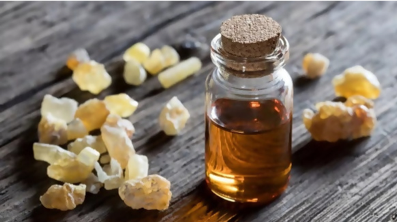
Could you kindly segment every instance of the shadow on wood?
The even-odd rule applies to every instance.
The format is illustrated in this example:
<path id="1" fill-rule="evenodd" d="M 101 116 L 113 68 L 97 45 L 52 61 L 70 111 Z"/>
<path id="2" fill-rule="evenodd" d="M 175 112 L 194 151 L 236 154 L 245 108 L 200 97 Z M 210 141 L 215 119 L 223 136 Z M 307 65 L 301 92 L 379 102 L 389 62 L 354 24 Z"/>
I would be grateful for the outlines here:
<path id="1" fill-rule="evenodd" d="M 354 154 L 356 148 L 365 144 L 367 139 L 368 138 L 360 138 L 355 140 L 347 141 L 340 141 L 333 143 L 312 140 L 304 146 L 297 152 L 293 154 L 292 161 L 294 167 L 303 168 L 307 168 L 307 169 L 324 166 L 336 159 L 342 158 L 346 156 Z"/>

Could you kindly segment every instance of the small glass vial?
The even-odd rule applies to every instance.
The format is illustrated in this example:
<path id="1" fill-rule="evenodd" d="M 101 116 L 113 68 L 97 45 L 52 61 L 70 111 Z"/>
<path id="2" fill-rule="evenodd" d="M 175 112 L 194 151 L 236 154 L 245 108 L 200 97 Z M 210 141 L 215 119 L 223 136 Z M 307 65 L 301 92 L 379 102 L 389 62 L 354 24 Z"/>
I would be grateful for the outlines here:
<path id="1" fill-rule="evenodd" d="M 265 203 L 269 202 L 281 194 L 287 188 L 291 166 L 291 141 L 293 98 L 293 83 L 287 71 L 283 68 L 289 56 L 289 46 L 286 38 L 281 35 L 281 28 L 273 30 L 275 38 L 269 39 L 266 35 L 266 41 L 259 42 L 259 46 L 245 42 L 241 44 L 234 40 L 229 42 L 228 36 L 238 36 L 239 33 L 225 33 L 225 26 L 238 22 L 243 24 L 232 24 L 235 32 L 240 28 L 245 29 L 244 25 L 258 25 L 255 29 L 272 32 L 266 29 L 270 22 L 273 26 L 278 25 L 275 21 L 262 15 L 244 15 L 233 17 L 222 24 L 221 31 L 211 42 L 211 58 L 216 67 L 206 80 L 206 119 L 205 144 L 206 182 L 213 193 L 227 200 L 235 202 L 244 202 Z M 265 24 L 256 24 L 265 20 Z M 261 39 L 256 36 L 256 40 Z M 256 33 L 247 33 L 251 35 Z"/>

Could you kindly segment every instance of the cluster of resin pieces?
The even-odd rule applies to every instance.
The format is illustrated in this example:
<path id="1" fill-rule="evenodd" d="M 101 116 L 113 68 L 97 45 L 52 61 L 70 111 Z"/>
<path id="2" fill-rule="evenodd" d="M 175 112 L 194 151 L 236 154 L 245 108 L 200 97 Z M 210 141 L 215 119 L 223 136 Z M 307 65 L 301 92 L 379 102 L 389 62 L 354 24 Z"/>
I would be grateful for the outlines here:
<path id="1" fill-rule="evenodd" d="M 139 103 L 125 94 L 109 95 L 102 100 L 96 99 L 91 99 L 79 105 L 75 100 L 67 98 L 57 98 L 50 95 L 45 96 L 42 103 L 42 119 L 39 124 L 39 142 L 33 145 L 34 159 L 48 163 L 47 174 L 50 178 L 64 183 L 64 185 L 52 185 L 40 199 L 44 207 L 52 209 L 67 210 L 73 209 L 84 201 L 86 192 L 97 194 L 102 187 L 106 190 L 119 189 L 120 196 L 128 206 L 134 209 L 141 208 L 163 210 L 168 208 L 171 197 L 170 182 L 161 176 L 155 175 L 148 175 L 149 169 L 149 162 L 147 157 L 136 153 L 131 140 L 135 132 L 135 128 L 129 120 L 121 117 L 128 117 L 134 113 Z M 173 97 L 170 101 L 166 103 L 159 117 L 159 126 L 169 135 L 178 135 L 185 126 L 190 114 L 177 97 Z M 90 131 L 100 129 L 101 135 L 89 135 Z M 66 149 L 59 146 L 69 142 Z"/>
<path id="2" fill-rule="evenodd" d="M 348 98 L 345 103 L 328 101 L 317 103 L 316 106 L 317 111 L 315 112 L 309 109 L 305 109 L 303 112 L 303 121 L 305 126 L 312 136 L 314 140 L 321 141 L 335 142 L 342 139 L 354 139 L 362 137 L 369 136 L 373 130 L 376 124 L 376 116 L 373 107 L 373 103 L 372 101 L 361 96 L 353 96 Z"/>
<path id="3" fill-rule="evenodd" d="M 332 83 L 336 96 L 340 96 L 346 98 L 346 103 L 328 101 L 322 102 L 316 104 L 316 111 L 309 109 L 303 110 L 303 122 L 306 128 L 310 133 L 314 140 L 321 141 L 335 142 L 339 140 L 354 139 L 362 137 L 370 136 L 375 127 L 377 121 L 374 109 L 374 104 L 371 100 L 379 97 L 381 90 L 380 83 L 375 75 L 361 66 L 357 65 L 347 69 L 341 74 L 337 75 L 332 79 Z M 307 53 L 303 59 L 302 66 L 306 77 L 313 79 L 321 76 L 326 72 L 329 65 L 329 59 L 318 53 Z"/>
<path id="4" fill-rule="evenodd" d="M 180 62 L 180 58 L 177 52 L 173 47 L 166 45 L 159 49 L 155 49 L 151 52 L 148 46 L 143 43 L 136 43 L 124 52 L 123 58 L 125 62 L 124 73 L 123 75 L 126 83 L 137 86 L 141 84 L 146 80 L 148 71 L 152 75 L 157 75 L 159 81 L 164 88 L 168 88 L 180 82 L 200 70 L 202 66 L 201 62 L 197 57 L 192 57 L 184 61 Z"/>
<path id="5" fill-rule="evenodd" d="M 164 210 L 168 208 L 171 199 L 170 182 L 166 179 L 158 175 L 149 175 L 149 162 L 147 157 L 136 153 L 131 139 L 135 132 L 135 126 L 127 119 L 138 109 L 138 102 L 133 99 L 125 93 L 107 96 L 103 99 L 90 99 L 79 105 L 77 101 L 69 98 L 59 98 L 49 95 L 45 95 L 41 107 L 41 119 L 38 126 L 38 133 L 39 141 L 33 144 L 34 159 L 48 163 L 47 174 L 50 178 L 65 183 L 61 185 L 52 185 L 40 198 L 42 205 L 47 208 L 65 211 L 73 209 L 84 202 L 86 192 L 97 194 L 103 188 L 107 190 L 118 189 L 122 200 L 133 209 Z M 168 88 L 180 82 L 201 69 L 201 61 L 194 56 L 182 62 L 175 48 L 166 45 L 152 51 L 144 43 L 136 43 L 124 52 L 123 57 L 125 64 L 123 77 L 129 85 L 140 85 L 147 79 L 147 72 L 153 75 L 157 75 L 159 81 L 164 88 Z M 78 49 L 70 54 L 65 65 L 73 71 L 72 79 L 81 90 L 96 94 L 100 93 L 111 85 L 112 80 L 104 65 L 92 60 L 85 49 Z M 164 106 L 158 118 L 159 126 L 167 135 L 174 136 L 180 134 L 185 127 L 190 115 L 188 111 L 177 97 L 173 97 Z M 100 130 L 100 135 L 89 135 L 94 130 Z M 60 147 L 68 143 L 67 149 Z"/>

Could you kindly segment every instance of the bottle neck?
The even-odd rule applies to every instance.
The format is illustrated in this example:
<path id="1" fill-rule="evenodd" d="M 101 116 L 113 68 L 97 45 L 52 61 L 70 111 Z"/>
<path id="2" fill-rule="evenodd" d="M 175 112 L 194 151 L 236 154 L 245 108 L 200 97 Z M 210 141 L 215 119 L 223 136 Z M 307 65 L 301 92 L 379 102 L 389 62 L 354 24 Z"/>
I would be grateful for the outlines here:
<path id="1" fill-rule="evenodd" d="M 265 56 L 249 58 L 245 57 L 239 57 L 231 54 L 222 49 L 221 35 L 219 34 L 211 41 L 211 58 L 213 62 L 217 67 L 220 73 L 224 79 L 229 80 L 248 79 L 242 82 L 254 82 L 260 79 L 274 79 L 279 69 L 283 68 L 289 57 L 289 45 L 287 40 L 283 35 L 279 40 L 278 45 L 272 53 Z M 269 77 L 263 78 L 265 76 Z"/>

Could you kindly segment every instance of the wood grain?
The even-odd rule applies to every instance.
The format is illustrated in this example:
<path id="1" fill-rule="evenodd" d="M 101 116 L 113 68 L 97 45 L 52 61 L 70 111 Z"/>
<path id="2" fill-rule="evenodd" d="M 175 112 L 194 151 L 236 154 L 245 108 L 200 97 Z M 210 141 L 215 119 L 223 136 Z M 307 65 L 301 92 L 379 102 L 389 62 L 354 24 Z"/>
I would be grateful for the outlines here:
<path id="1" fill-rule="evenodd" d="M 394 65 L 397 58 L 397 45 L 391 42 L 397 35 L 395 11 L 397 4 L 390 2 L 312 2 L 308 3 L 290 2 L 145 2 L 57 2 L 52 3 L 42 2 L 28 3 L 7 2 L 0 5 L 0 116 L 0 221 L 322 221 L 389 221 L 390 216 L 397 211 L 397 121 L 394 117 L 397 110 L 396 99 L 397 70 Z M 149 78 L 141 87 L 132 87 L 125 84 L 121 76 L 123 64 L 121 60 L 121 53 L 136 41 L 144 41 L 152 48 L 175 42 L 187 35 L 192 35 L 207 43 L 219 30 L 220 23 L 231 16 L 244 13 L 264 13 L 280 22 L 291 46 L 291 56 L 287 69 L 295 81 L 294 91 L 293 166 L 290 187 L 279 199 L 265 207 L 247 207 L 225 202 L 209 193 L 204 183 L 204 117 L 204 79 L 213 68 L 207 48 L 199 55 L 205 65 L 198 74 L 167 90 L 162 90 L 155 78 Z M 95 96 L 79 90 L 70 78 L 71 72 L 62 67 L 69 52 L 78 47 L 86 47 L 94 59 L 104 62 L 113 79 L 113 85 L 97 97 L 124 91 L 140 102 L 137 112 L 130 119 L 138 130 L 132 141 L 138 152 L 147 155 L 150 161 L 150 173 L 158 173 L 171 180 L 173 196 L 171 207 L 167 211 L 159 212 L 128 209 L 118 197 L 117 191 L 104 191 L 97 195 L 88 194 L 85 203 L 69 213 L 44 209 L 37 198 L 54 182 L 46 176 L 46 163 L 34 161 L 32 154 L 32 143 L 37 140 L 36 133 L 41 100 L 45 94 L 71 97 L 81 102 Z M 301 122 L 301 111 L 318 101 L 334 99 L 331 81 L 333 76 L 356 64 L 360 64 L 376 73 L 383 87 L 382 96 L 375 101 L 379 123 L 372 137 L 355 141 L 330 144 L 312 141 Z M 184 134 L 175 138 L 165 136 L 157 126 L 157 117 L 162 105 L 175 94 L 192 113 Z M 318 80 L 306 81 L 299 77 L 301 73 L 300 62 L 305 52 L 319 52 L 331 59 L 331 65 L 327 74 Z"/>

